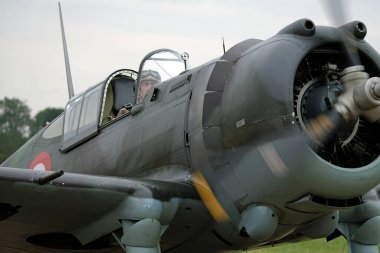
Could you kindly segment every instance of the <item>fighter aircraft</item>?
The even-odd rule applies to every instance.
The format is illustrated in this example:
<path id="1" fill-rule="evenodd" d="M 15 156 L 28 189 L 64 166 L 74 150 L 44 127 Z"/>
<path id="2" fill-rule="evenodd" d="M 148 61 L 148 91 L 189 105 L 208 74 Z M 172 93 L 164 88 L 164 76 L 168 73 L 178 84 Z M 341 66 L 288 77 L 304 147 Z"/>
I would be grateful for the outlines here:
<path id="1" fill-rule="evenodd" d="M 117 70 L 101 82 L 76 95 L 71 92 L 64 113 L 44 128 L 0 166 L 0 250 L 11 252 L 119 252 L 138 253 L 179 252 L 223 252 L 252 249 L 317 238 L 333 239 L 341 235 L 346 238 L 351 253 L 376 252 L 380 239 L 380 208 L 376 188 L 380 181 L 379 138 L 380 106 L 380 55 L 364 40 L 368 29 L 363 22 L 354 21 L 340 27 L 317 26 L 310 19 L 301 19 L 287 26 L 267 40 L 248 39 L 232 47 L 220 57 L 195 68 L 188 67 L 186 56 L 169 49 L 155 50 L 144 57 L 138 70 L 126 69 Z M 154 87 L 142 88 L 144 80 Z"/>

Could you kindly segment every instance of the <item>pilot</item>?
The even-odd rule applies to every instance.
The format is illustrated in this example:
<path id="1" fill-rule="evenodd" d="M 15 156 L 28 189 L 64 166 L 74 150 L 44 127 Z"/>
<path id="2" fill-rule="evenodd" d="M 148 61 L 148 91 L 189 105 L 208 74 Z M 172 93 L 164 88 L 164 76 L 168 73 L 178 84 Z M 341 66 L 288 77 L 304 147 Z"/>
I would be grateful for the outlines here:
<path id="1" fill-rule="evenodd" d="M 137 104 L 141 103 L 148 92 L 155 84 L 159 84 L 161 82 L 161 78 L 160 74 L 156 71 L 152 70 L 143 70 L 141 74 L 140 81 L 139 90 L 137 98 Z M 116 117 L 116 118 L 129 112 L 132 107 L 129 103 L 128 105 L 123 106 L 119 111 Z"/>
<path id="2" fill-rule="evenodd" d="M 155 84 L 159 84 L 161 82 L 161 78 L 160 74 L 156 71 L 152 70 L 143 70 L 141 74 L 140 81 L 139 90 L 137 98 L 137 103 L 141 103 L 148 92 Z"/>

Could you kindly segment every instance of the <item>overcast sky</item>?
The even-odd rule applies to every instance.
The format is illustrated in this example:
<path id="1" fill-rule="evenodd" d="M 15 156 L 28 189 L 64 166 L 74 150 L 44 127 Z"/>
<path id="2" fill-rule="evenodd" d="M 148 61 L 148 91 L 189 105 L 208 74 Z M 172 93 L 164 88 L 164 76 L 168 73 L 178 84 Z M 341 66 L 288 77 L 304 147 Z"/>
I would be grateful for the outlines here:
<path id="1" fill-rule="evenodd" d="M 189 53 L 191 66 L 197 66 L 222 54 L 221 36 L 225 37 L 226 49 L 241 41 L 250 38 L 268 39 L 289 23 L 305 17 L 312 19 L 316 25 L 333 25 L 320 1 L 290 0 L 109 0 L 61 0 L 75 93 L 85 90 L 89 86 L 103 80 L 113 71 L 123 68 L 138 69 L 139 62 L 148 52 L 160 48 L 170 48 L 181 53 L 185 51 Z M 49 0 L 0 0 L 0 100 L 4 97 L 16 97 L 26 101 L 34 114 L 47 107 L 64 107 L 68 98 L 57 1 Z M 368 31 L 366 39 L 375 49 L 380 50 L 380 0 L 352 0 L 343 2 L 347 4 L 346 12 L 349 20 L 361 20 L 367 25 Z"/>

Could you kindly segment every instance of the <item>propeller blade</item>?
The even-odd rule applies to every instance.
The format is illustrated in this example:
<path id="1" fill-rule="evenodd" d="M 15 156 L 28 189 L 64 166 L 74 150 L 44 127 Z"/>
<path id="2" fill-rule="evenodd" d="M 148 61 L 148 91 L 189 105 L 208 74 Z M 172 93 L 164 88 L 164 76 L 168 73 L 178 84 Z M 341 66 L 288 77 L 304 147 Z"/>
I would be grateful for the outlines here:
<path id="1" fill-rule="evenodd" d="M 374 113 L 377 114 L 380 107 L 380 78 L 376 77 L 369 78 L 368 73 L 364 72 L 364 66 L 354 66 L 344 69 L 341 73 L 342 75 L 340 81 L 346 88 L 346 91 L 338 98 L 338 102 L 328 112 L 324 113 L 309 121 L 306 127 L 306 131 L 312 140 L 319 145 L 322 145 L 327 142 L 338 133 L 342 130 L 343 131 L 352 125 L 359 117 L 363 116 L 369 118 L 371 122 L 373 122 L 379 119 L 376 117 L 372 117 L 373 113 L 368 114 L 369 111 L 378 110 Z"/>
<path id="2" fill-rule="evenodd" d="M 339 0 L 321 0 L 321 2 L 322 6 L 326 13 L 328 18 L 332 24 L 333 25 L 337 27 L 347 23 L 348 18 L 347 17 L 347 11 L 348 13 L 347 7 L 349 7 L 345 4 L 342 3 L 347 3 L 347 1 Z"/>
<path id="3" fill-rule="evenodd" d="M 343 31 L 341 40 L 343 45 L 343 50 L 345 51 L 346 59 L 346 67 L 358 65 L 361 65 L 361 63 L 359 55 L 358 50 L 354 44 L 349 42 L 354 38 L 359 39 L 363 39 L 367 33 L 367 29 L 363 23 L 359 21 L 354 21 L 349 23 L 348 19 L 349 4 L 347 4 L 347 1 L 339 0 L 321 0 L 322 6 L 326 13 L 327 17 L 333 26 L 338 27 Z"/>
<path id="4" fill-rule="evenodd" d="M 201 173 L 200 171 L 196 171 L 192 176 L 192 180 L 197 191 L 206 207 L 209 211 L 215 220 L 219 222 L 225 222 L 229 220 L 230 219 L 228 215 L 221 205 L 217 198 L 211 189 L 207 181 Z"/>
<path id="5" fill-rule="evenodd" d="M 313 119 L 309 121 L 306 127 L 307 129 L 307 133 L 312 140 L 319 145 L 322 145 L 327 142 L 341 129 L 343 129 L 347 122 L 342 115 L 342 114 L 337 111 L 336 108 L 334 108 L 326 113 L 320 115 Z"/>

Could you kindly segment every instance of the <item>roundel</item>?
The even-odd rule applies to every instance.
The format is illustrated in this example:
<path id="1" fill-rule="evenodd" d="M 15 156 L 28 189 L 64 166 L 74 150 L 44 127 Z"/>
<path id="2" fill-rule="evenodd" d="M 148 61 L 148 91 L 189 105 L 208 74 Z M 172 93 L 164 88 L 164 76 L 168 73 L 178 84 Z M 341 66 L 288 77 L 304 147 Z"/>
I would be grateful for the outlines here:
<path id="1" fill-rule="evenodd" d="M 28 167 L 30 169 L 37 170 L 41 170 L 50 171 L 51 169 L 51 161 L 49 153 L 45 152 L 40 152 L 30 164 Z"/>

